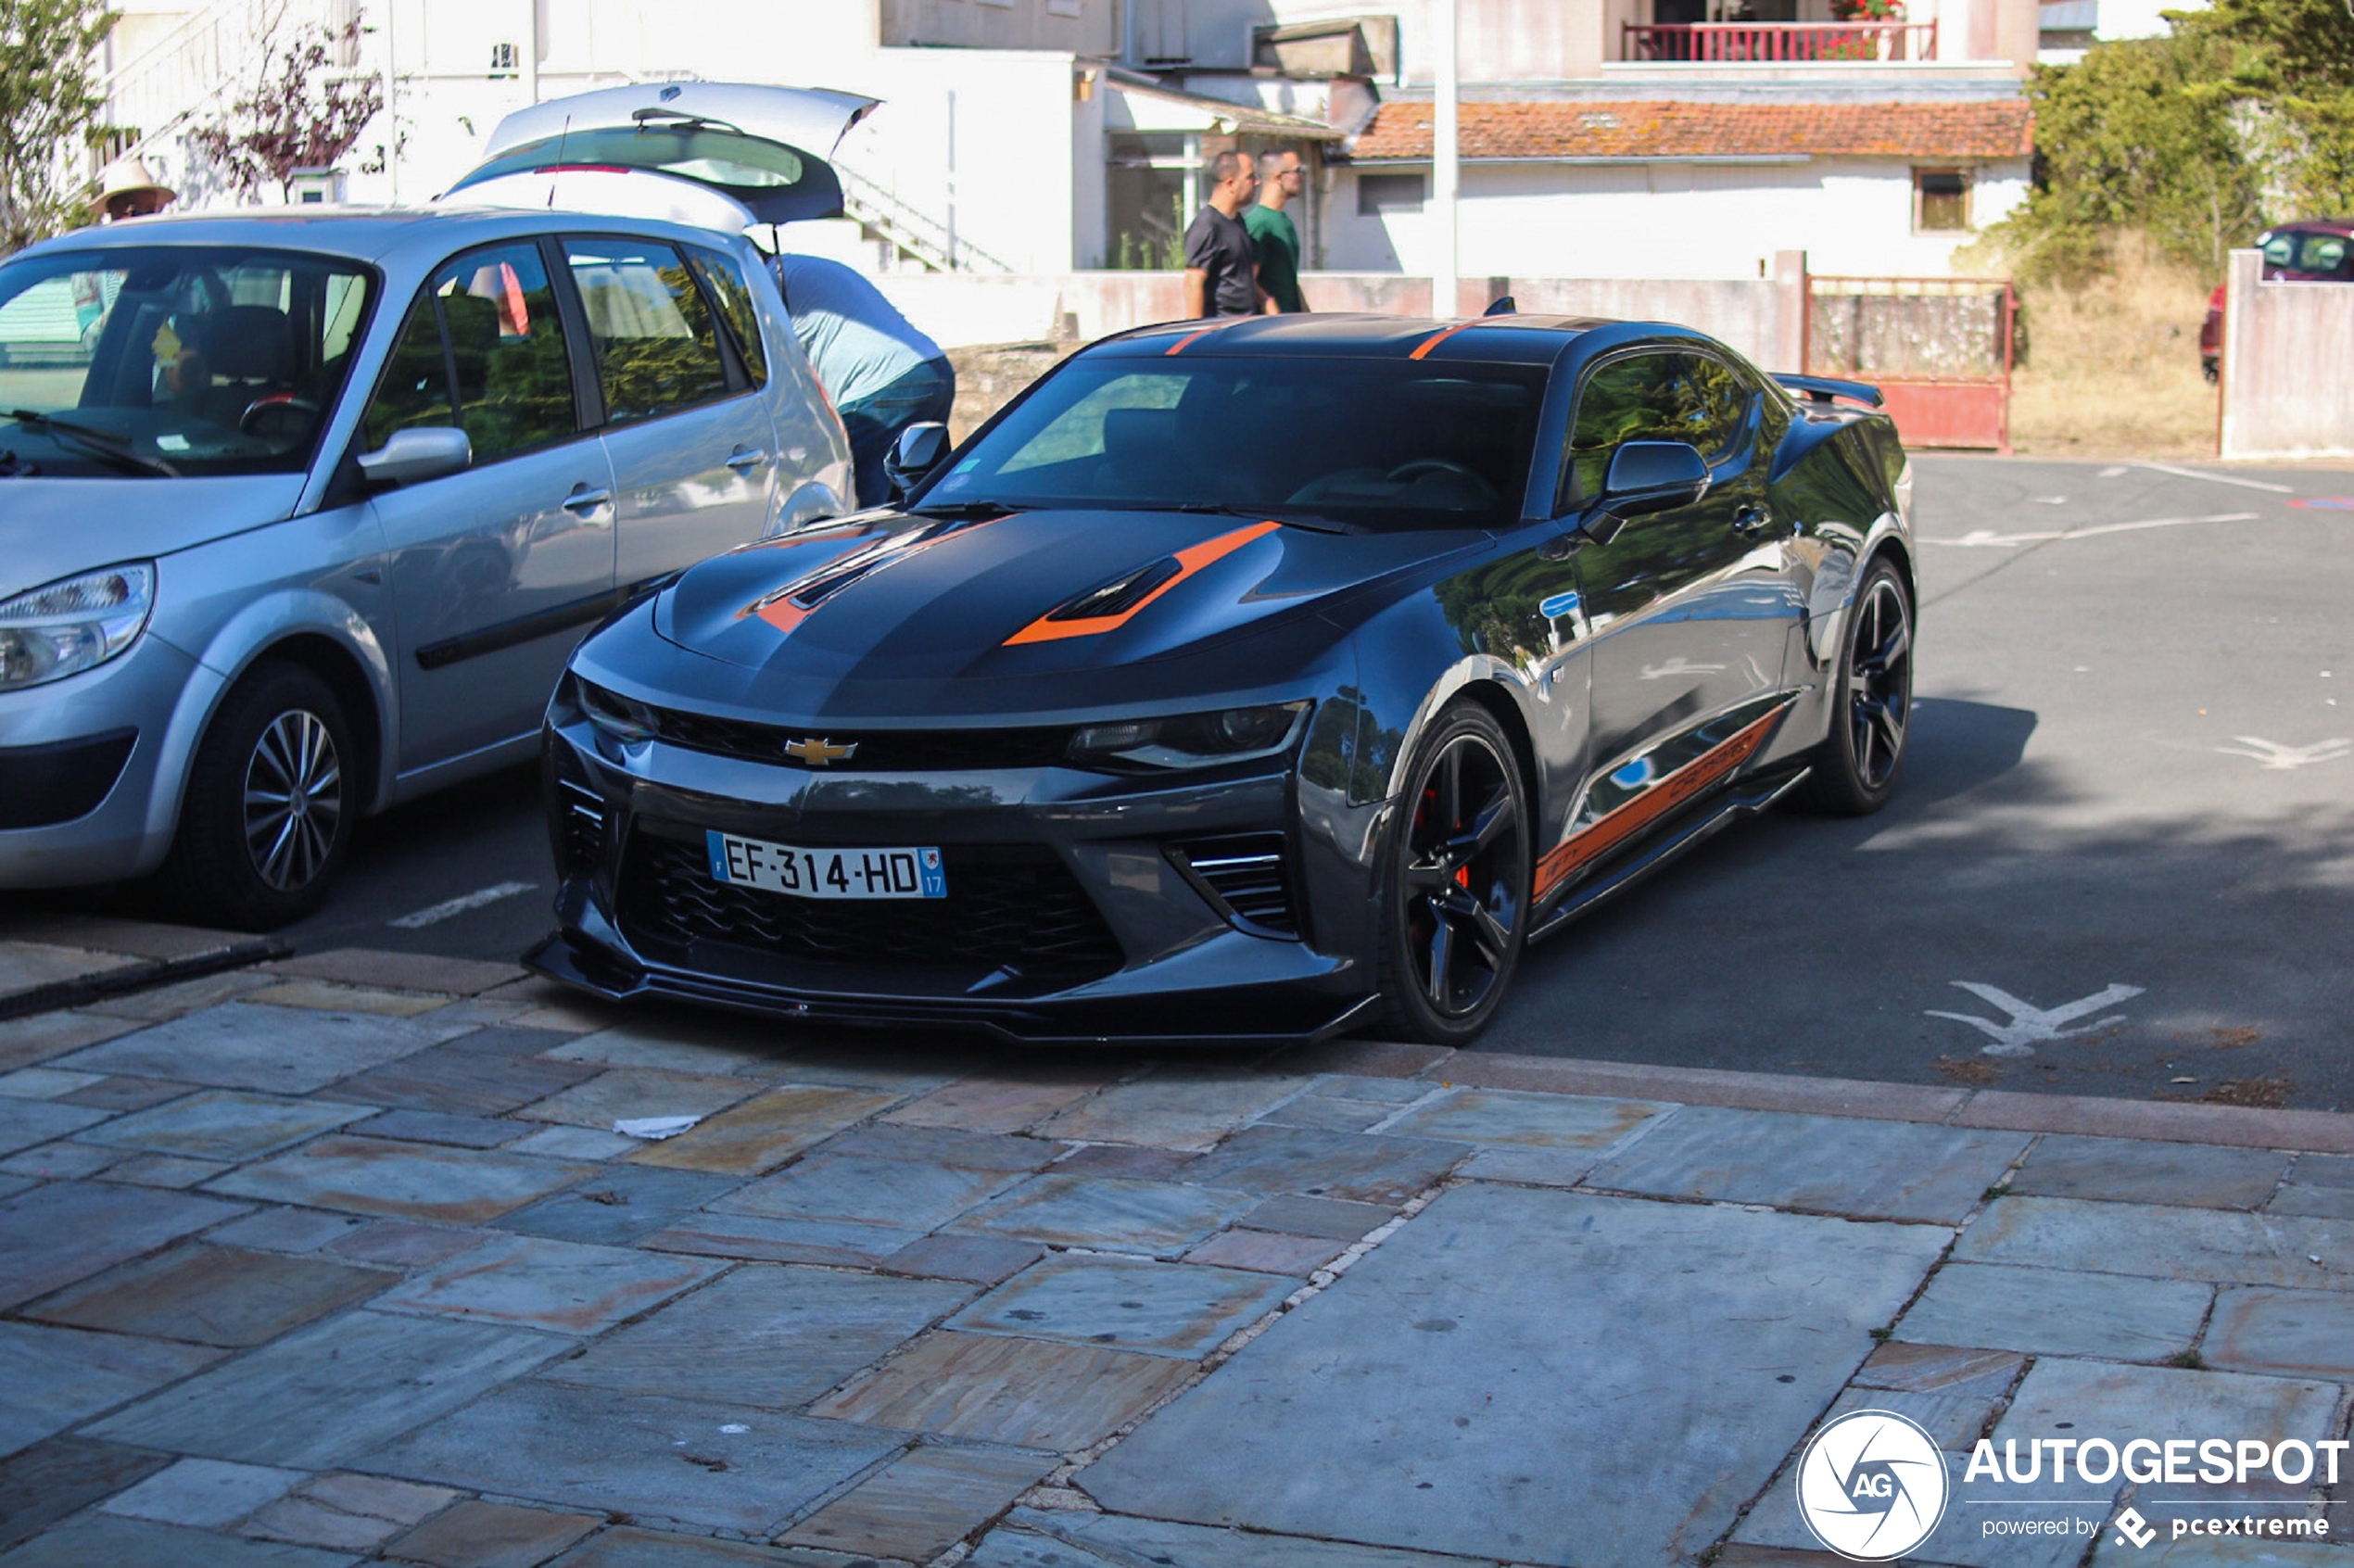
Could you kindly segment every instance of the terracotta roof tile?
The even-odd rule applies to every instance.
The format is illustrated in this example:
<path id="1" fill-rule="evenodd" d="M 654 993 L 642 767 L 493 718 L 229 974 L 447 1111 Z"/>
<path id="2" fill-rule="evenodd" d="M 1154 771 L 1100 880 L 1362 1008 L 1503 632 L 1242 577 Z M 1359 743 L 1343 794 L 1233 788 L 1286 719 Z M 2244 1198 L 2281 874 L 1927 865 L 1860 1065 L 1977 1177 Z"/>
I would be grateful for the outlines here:
<path id="1" fill-rule="evenodd" d="M 1642 158 L 1780 155 L 2011 159 L 2032 152 L 2032 110 L 2023 99 L 1953 103 L 1744 104 L 1678 101 L 1475 101 L 1461 105 L 1462 155 L 1467 158 Z M 1434 107 L 1429 102 L 1386 103 L 1349 151 L 1353 159 L 1429 159 Z"/>

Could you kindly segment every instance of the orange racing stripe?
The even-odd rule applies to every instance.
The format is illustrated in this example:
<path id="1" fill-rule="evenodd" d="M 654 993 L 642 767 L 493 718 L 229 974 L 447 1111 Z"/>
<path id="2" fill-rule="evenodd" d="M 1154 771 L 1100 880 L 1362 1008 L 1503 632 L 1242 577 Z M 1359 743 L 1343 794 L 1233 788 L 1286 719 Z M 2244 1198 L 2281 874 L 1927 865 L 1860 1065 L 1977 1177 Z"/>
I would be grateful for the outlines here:
<path id="1" fill-rule="evenodd" d="M 1623 804 L 1570 837 L 1539 858 L 1536 868 L 1534 897 L 1543 899 L 1567 879 L 1677 806 L 1683 804 L 1730 774 L 1759 749 L 1773 727 L 1788 709 L 1787 703 L 1773 710 L 1681 768 L 1649 791 Z"/>
<path id="2" fill-rule="evenodd" d="M 1456 334 L 1483 323 L 1478 320 L 1459 322 L 1425 339 L 1409 354 L 1410 360 L 1421 360 L 1440 343 Z"/>
<path id="3" fill-rule="evenodd" d="M 1006 639 L 1005 646 L 1104 634 L 1118 628 L 1187 577 L 1281 526 L 1279 522 L 1268 521 L 1238 529 L 1173 553 L 1182 569 L 1133 606 L 1118 614 L 1057 622 L 1051 615 L 1041 617 Z"/>

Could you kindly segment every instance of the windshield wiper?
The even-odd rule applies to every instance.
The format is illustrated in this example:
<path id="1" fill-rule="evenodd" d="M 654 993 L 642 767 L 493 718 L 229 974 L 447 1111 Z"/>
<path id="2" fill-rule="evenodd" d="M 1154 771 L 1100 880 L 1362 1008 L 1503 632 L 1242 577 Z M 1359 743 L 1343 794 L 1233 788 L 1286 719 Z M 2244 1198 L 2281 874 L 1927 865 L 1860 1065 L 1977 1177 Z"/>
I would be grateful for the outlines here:
<path id="1" fill-rule="evenodd" d="M 1010 503 L 991 499 L 949 501 L 920 505 L 907 509 L 910 514 L 932 517 L 953 517 L 1009 514 L 1025 509 Z"/>
<path id="2" fill-rule="evenodd" d="M 79 440 L 92 455 L 132 470 L 176 478 L 182 476 L 178 469 L 164 460 L 146 458 L 129 449 L 129 438 L 117 432 L 64 420 L 33 410 L 0 410 L 0 415 L 31 428 L 44 429 Z"/>
<path id="3" fill-rule="evenodd" d="M 1275 522 L 1312 531 L 1345 535 L 1358 531 L 1345 524 L 1325 517 L 1310 523 L 1295 513 L 1287 514 L 1276 508 L 1246 506 L 1233 503 L 1193 501 L 1147 509 L 1178 511 L 1183 512 L 1218 514 Z"/>

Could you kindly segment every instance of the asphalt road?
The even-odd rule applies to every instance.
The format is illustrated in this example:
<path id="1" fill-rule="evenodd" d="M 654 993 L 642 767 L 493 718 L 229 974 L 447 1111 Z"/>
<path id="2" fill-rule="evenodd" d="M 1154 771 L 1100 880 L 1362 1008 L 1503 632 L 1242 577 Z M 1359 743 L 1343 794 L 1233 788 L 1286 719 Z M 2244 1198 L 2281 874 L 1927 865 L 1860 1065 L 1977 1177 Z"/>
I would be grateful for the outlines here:
<path id="1" fill-rule="evenodd" d="M 1921 456 L 1916 492 L 1923 550 L 1917 730 L 1899 798 L 1877 818 L 1835 822 L 1782 812 L 1726 832 L 1658 878 L 1533 951 L 1484 1049 L 2106 1094 L 2208 1096 L 2321 1108 L 2354 1105 L 2354 472 L 2310 469 L 2168 472 L 2149 466 Z M 284 933 L 303 949 L 361 945 L 510 958 L 546 930 L 551 877 L 533 772 L 524 768 L 367 823 L 337 894 L 321 915 Z"/>

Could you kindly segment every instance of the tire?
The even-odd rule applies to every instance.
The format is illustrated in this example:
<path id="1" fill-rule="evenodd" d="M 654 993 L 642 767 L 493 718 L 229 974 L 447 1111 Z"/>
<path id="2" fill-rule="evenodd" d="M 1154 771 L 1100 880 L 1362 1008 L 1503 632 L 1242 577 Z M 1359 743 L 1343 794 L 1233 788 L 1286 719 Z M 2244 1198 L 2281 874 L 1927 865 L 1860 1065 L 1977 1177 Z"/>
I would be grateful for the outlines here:
<path id="1" fill-rule="evenodd" d="M 249 673 L 225 698 L 200 744 L 190 772 L 175 839 L 159 877 L 167 898 L 192 917 L 236 929 L 267 931 L 302 918 L 320 908 L 348 849 L 357 817 L 355 750 L 342 705 L 326 683 L 309 670 L 287 664 L 265 664 Z"/>
<path id="2" fill-rule="evenodd" d="M 1878 558 L 1868 566 L 1843 623 L 1841 650 L 1828 703 L 1830 713 L 1829 734 L 1811 758 L 1811 771 L 1798 796 L 1803 804 L 1821 814 L 1858 817 L 1879 811 L 1893 794 L 1903 765 L 1913 706 L 1911 662 L 1913 606 L 1901 574 L 1888 559 Z"/>
<path id="3" fill-rule="evenodd" d="M 1496 718 L 1475 702 L 1460 702 L 1441 711 L 1411 758 L 1397 817 L 1384 842 L 1380 901 L 1381 981 L 1392 1029 L 1415 1042 L 1451 1046 L 1468 1042 L 1487 1024 L 1503 999 L 1525 945 L 1530 902 L 1529 804 L 1512 745 Z"/>

